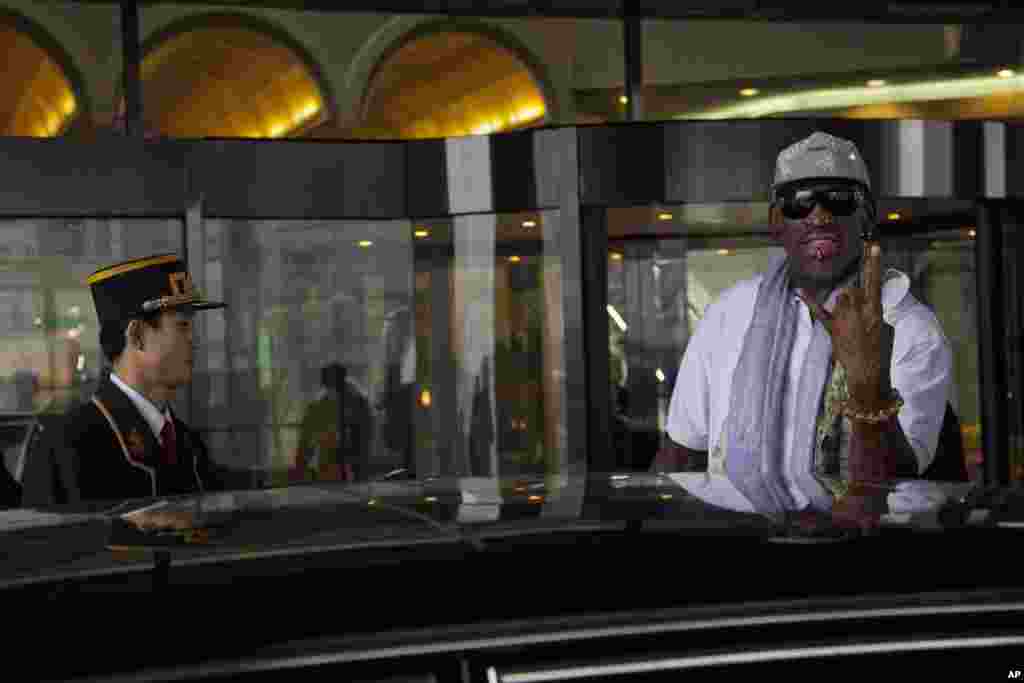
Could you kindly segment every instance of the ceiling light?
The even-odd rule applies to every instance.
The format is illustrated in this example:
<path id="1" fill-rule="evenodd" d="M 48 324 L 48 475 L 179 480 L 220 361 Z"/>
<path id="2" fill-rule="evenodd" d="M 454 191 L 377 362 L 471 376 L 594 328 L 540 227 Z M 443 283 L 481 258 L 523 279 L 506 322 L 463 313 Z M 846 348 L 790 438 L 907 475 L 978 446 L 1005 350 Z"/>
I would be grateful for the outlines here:
<path id="1" fill-rule="evenodd" d="M 619 97 L 619 103 L 624 105 L 628 103 L 628 97 L 624 95 L 623 95 Z"/>
<path id="2" fill-rule="evenodd" d="M 888 214 L 887 215 L 887 219 L 891 221 L 897 221 L 901 219 L 901 214 L 897 212 L 892 212 Z"/>
<path id="3" fill-rule="evenodd" d="M 527 220 L 522 223 L 522 227 L 527 228 L 533 228 L 537 226 L 536 222 L 532 220 Z"/>
<path id="4" fill-rule="evenodd" d="M 537 119 L 543 117 L 547 110 L 542 102 L 519 110 L 516 114 L 518 121 L 523 122 Z"/>
<path id="5" fill-rule="evenodd" d="M 419 229 L 414 232 L 415 237 L 420 238 L 424 238 L 429 237 L 430 234 L 428 230 L 423 229 Z"/>
<path id="6" fill-rule="evenodd" d="M 521 261 L 521 257 L 517 255 L 513 255 L 509 257 L 508 256 L 508 261 L 512 263 L 518 263 Z"/>
<path id="7" fill-rule="evenodd" d="M 887 84 L 887 81 L 883 79 L 872 79 L 867 81 L 867 86 L 869 87 L 876 88 L 884 86 Z"/>
<path id="8" fill-rule="evenodd" d="M 358 242 L 358 246 L 362 248 L 368 248 L 372 246 L 373 242 L 369 240 L 362 240 Z"/>
<path id="9" fill-rule="evenodd" d="M 997 72 L 997 76 L 1000 78 L 1011 78 L 1015 75 L 1015 71 L 1011 69 L 1003 69 Z"/>
<path id="10" fill-rule="evenodd" d="M 731 251 L 728 249 L 718 249 L 716 253 L 723 256 L 730 255 Z"/>
<path id="11" fill-rule="evenodd" d="M 745 88 L 741 90 L 740 89 L 739 94 L 744 97 L 752 97 L 758 95 L 760 91 L 756 88 Z"/>
<path id="12" fill-rule="evenodd" d="M 972 229 L 968 231 L 968 235 L 972 238 L 976 237 L 977 233 L 976 230 Z"/>
<path id="13" fill-rule="evenodd" d="M 668 221 L 673 219 L 673 215 L 670 213 L 659 213 L 658 215 L 658 219 L 664 221 Z"/>
<path id="14" fill-rule="evenodd" d="M 693 119 L 706 119 L 715 120 L 737 118 L 753 118 L 792 112 L 855 107 L 882 104 L 890 104 L 925 101 L 978 98 L 1002 94 L 1016 96 L 1024 85 L 1022 77 L 1008 69 L 1004 69 L 999 76 L 991 75 L 890 85 L 885 88 L 872 88 L 864 86 L 826 88 L 792 92 L 782 95 L 760 97 L 754 100 L 687 112 L 673 117 L 680 120 Z"/>
<path id="15" fill-rule="evenodd" d="M 616 261 L 620 261 L 623 259 L 623 255 L 621 253 L 617 252 L 612 252 L 610 255 L 611 260 Z"/>

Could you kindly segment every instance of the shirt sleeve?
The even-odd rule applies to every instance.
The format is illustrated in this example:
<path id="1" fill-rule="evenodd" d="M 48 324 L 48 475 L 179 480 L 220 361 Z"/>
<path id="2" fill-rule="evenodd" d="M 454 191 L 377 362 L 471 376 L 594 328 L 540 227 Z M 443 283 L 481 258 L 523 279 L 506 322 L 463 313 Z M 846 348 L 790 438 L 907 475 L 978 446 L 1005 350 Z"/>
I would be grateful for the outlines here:
<path id="1" fill-rule="evenodd" d="M 716 322 L 717 305 L 711 304 L 706 310 L 687 346 L 678 372 L 669 407 L 666 432 L 673 442 L 694 450 L 709 450 L 709 377 L 711 340 Z"/>
<path id="2" fill-rule="evenodd" d="M 933 317 L 915 316 L 896 328 L 891 375 L 893 385 L 903 397 L 904 403 L 898 416 L 901 427 L 918 460 L 919 474 L 924 472 L 933 461 L 947 406 L 953 391 L 952 364 L 952 348 Z"/>

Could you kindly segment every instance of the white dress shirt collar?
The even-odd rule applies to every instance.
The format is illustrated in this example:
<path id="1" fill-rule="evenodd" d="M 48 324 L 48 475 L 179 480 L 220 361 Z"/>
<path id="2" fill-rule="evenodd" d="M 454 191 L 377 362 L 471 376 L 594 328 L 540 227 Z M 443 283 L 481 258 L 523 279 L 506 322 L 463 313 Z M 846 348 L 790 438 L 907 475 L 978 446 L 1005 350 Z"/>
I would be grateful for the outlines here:
<path id="1" fill-rule="evenodd" d="M 112 371 L 110 375 L 111 381 L 124 392 L 140 412 L 156 438 L 160 441 L 160 435 L 165 419 L 169 419 L 170 412 L 168 407 L 162 411 L 140 393 L 126 383 Z"/>

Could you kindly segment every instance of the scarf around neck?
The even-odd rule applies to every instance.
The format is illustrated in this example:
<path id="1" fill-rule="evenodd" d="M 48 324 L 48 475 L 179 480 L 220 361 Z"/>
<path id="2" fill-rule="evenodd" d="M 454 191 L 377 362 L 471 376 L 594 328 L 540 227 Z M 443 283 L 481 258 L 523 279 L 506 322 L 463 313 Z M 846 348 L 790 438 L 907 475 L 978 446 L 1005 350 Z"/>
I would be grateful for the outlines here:
<path id="1" fill-rule="evenodd" d="M 784 443 L 784 401 L 787 391 L 797 391 L 793 444 L 794 456 L 790 474 L 797 488 L 806 495 L 812 508 L 824 511 L 832 507 L 832 495 L 815 476 L 815 459 L 817 424 L 825 386 L 831 374 L 832 349 L 830 337 L 820 322 L 815 321 L 797 387 L 788 387 L 788 371 L 800 310 L 791 287 L 788 260 L 784 255 L 774 258 L 765 272 L 758 291 L 752 322 L 746 333 L 732 381 L 730 406 L 722 434 L 726 473 L 733 485 L 749 500 L 755 511 L 774 519 L 782 519 L 786 512 L 799 509 L 785 478 L 787 464 Z M 829 308 L 839 292 L 838 287 L 829 297 Z"/>

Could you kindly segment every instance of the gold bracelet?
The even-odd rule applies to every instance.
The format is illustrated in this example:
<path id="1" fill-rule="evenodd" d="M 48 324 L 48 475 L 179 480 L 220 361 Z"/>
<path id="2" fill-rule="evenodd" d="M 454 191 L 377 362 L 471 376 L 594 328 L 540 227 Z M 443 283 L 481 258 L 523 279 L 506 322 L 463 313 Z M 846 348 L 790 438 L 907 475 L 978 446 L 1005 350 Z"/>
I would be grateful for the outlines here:
<path id="1" fill-rule="evenodd" d="M 841 414 L 852 420 L 874 424 L 878 424 L 887 421 L 896 415 L 904 404 L 904 402 L 898 391 L 893 388 L 891 402 L 887 407 L 874 412 L 865 412 L 852 409 L 849 400 L 843 403 L 841 409 Z"/>
<path id="2" fill-rule="evenodd" d="M 886 495 L 896 489 L 895 484 L 885 483 L 876 483 L 860 481 L 856 482 L 852 482 L 848 480 L 837 482 L 833 482 L 830 486 L 830 490 L 833 496 L 833 502 L 838 504 L 841 501 L 849 497 L 877 497 L 882 495 Z"/>

